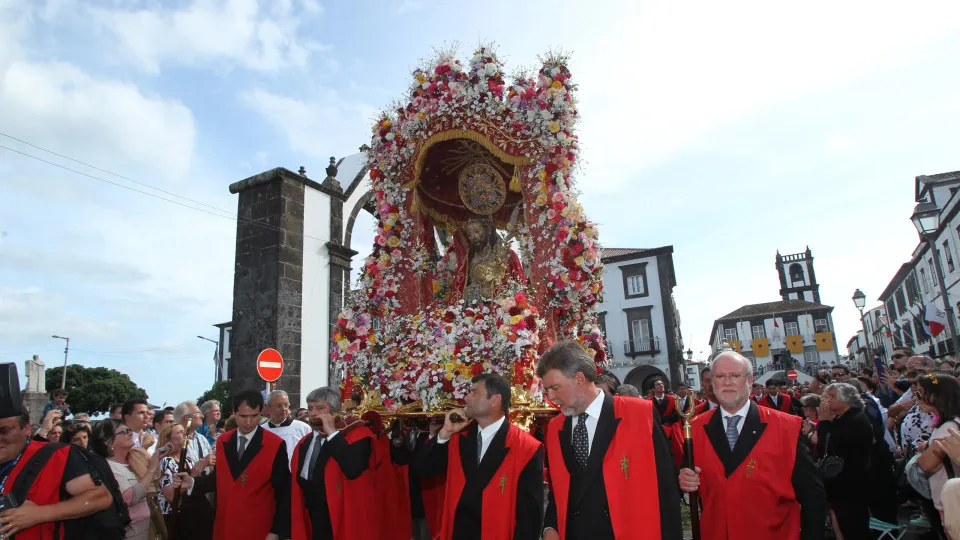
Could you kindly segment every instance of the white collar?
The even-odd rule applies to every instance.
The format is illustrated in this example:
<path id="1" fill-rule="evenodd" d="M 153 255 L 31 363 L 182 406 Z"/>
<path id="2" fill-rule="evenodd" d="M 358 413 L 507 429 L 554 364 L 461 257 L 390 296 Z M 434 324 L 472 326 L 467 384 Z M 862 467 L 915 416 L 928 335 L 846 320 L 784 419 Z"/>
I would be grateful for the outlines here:
<path id="1" fill-rule="evenodd" d="M 740 409 L 734 413 L 729 413 L 724 409 L 720 406 L 721 415 L 726 424 L 726 419 L 736 415 L 740 416 L 742 422 L 745 419 L 750 408 L 751 401 L 748 399 L 744 405 Z"/>
<path id="2" fill-rule="evenodd" d="M 494 436 L 499 430 L 503 424 L 507 416 L 503 416 L 497 421 L 489 425 L 485 428 L 480 428 L 479 431 L 480 435 L 484 438 L 490 438 Z"/>
<path id="3" fill-rule="evenodd" d="M 588 406 L 584 412 L 590 417 L 598 420 L 602 410 L 605 394 L 603 391 L 600 391 L 592 403 Z"/>
<path id="4" fill-rule="evenodd" d="M 260 427 L 258 424 L 250 433 L 246 434 L 241 434 L 238 429 L 237 434 L 237 436 L 240 437 L 247 439 L 248 443 L 251 440 L 256 433 Z"/>

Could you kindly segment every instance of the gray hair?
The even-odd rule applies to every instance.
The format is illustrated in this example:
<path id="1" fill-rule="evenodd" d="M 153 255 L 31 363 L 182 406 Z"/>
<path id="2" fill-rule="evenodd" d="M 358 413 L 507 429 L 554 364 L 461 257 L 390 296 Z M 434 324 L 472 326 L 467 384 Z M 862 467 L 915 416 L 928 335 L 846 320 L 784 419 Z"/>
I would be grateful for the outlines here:
<path id="1" fill-rule="evenodd" d="M 720 359 L 729 358 L 737 360 L 743 364 L 748 375 L 753 375 L 753 367 L 750 361 L 742 355 L 734 351 L 725 351 L 722 352 L 714 358 L 710 365 L 711 372 L 715 370 L 715 365 Z"/>
<path id="2" fill-rule="evenodd" d="M 814 394 L 809 394 L 800 398 L 801 403 L 803 407 L 815 409 L 819 407 L 821 400 L 821 396 Z"/>
<path id="3" fill-rule="evenodd" d="M 306 398 L 306 402 L 326 402 L 330 407 L 331 411 L 336 413 L 341 411 L 341 394 L 338 389 L 331 387 L 322 387 L 314 390 L 309 393 Z"/>
<path id="4" fill-rule="evenodd" d="M 853 385 L 846 383 L 832 383 L 825 388 L 824 394 L 834 388 L 838 400 L 852 407 L 861 408 L 865 407 L 857 389 Z"/>
<path id="5" fill-rule="evenodd" d="M 210 412 L 211 409 L 215 406 L 219 408 L 223 408 L 221 404 L 218 400 L 206 400 L 200 408 L 201 412 L 205 415 Z"/>
<path id="6" fill-rule="evenodd" d="M 192 408 L 197 406 L 195 402 L 191 400 L 188 400 L 181 403 L 176 406 L 173 412 L 175 421 L 177 422 L 181 422 L 183 418 L 187 417 L 192 415 Z"/>
<path id="7" fill-rule="evenodd" d="M 541 378 L 548 372 L 554 369 L 561 371 L 565 377 L 572 378 L 579 372 L 583 374 L 587 381 L 596 382 L 597 378 L 597 368 L 593 360 L 582 345 L 575 341 L 563 341 L 554 345 L 541 356 L 536 367 L 536 375 Z"/>
<path id="8" fill-rule="evenodd" d="M 640 397 L 639 391 L 634 385 L 628 384 L 622 384 L 617 388 L 616 394 L 620 396 L 633 397 Z"/>
<path id="9" fill-rule="evenodd" d="M 276 389 L 270 392 L 267 396 L 265 403 L 269 407 L 272 403 L 273 398 L 278 397 L 283 397 L 289 399 L 288 394 L 283 390 Z"/>

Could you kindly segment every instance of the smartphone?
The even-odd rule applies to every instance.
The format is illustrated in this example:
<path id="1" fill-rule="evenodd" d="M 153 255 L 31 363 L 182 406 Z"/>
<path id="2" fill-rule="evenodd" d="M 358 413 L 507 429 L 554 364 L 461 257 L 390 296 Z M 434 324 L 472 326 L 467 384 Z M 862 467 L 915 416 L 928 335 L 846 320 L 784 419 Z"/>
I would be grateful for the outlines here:
<path id="1" fill-rule="evenodd" d="M 884 367 L 880 357 L 876 355 L 874 358 L 875 370 L 879 381 L 884 381 Z"/>

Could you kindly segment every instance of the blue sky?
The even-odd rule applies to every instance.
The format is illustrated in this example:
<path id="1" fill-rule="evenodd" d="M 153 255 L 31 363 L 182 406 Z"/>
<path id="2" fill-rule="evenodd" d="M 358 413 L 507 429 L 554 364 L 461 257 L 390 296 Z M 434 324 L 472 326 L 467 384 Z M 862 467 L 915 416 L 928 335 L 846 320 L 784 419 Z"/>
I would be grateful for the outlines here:
<path id="1" fill-rule="evenodd" d="M 412 69 L 435 48 L 458 43 L 465 59 L 479 40 L 496 42 L 509 67 L 535 67 L 538 54 L 560 47 L 573 53 L 571 67 L 579 87 L 584 165 L 577 178 L 587 212 L 599 223 L 603 244 L 613 247 L 675 246 L 676 296 L 687 345 L 706 352 L 711 322 L 743 304 L 777 299 L 774 253 L 813 249 L 823 301 L 832 306 L 841 345 L 860 324 L 849 297 L 858 286 L 873 300 L 918 242 L 910 222 L 914 176 L 956 170 L 960 98 L 958 7 L 949 1 L 910 7 L 877 2 L 811 3 L 783 8 L 766 2 L 604 2 L 601 7 L 583 2 L 352 2 L 221 0 L 148 1 L 0 0 L 0 133 L 230 212 L 237 207 L 227 185 L 275 165 L 321 177 L 328 156 L 343 157 L 367 141 L 375 112 L 403 94 Z M 216 336 L 211 325 L 230 319 L 235 223 L 93 180 L 0 148 L 0 360 L 21 362 L 36 352 L 51 366 L 62 361 L 62 346 L 50 334 L 72 337 L 71 361 L 127 372 L 158 404 L 196 397 L 213 382 L 212 346 L 194 336 Z M 123 184 L 133 184 L 0 136 L 1 145 Z M 354 236 L 361 246 L 371 241 L 368 229 Z"/>

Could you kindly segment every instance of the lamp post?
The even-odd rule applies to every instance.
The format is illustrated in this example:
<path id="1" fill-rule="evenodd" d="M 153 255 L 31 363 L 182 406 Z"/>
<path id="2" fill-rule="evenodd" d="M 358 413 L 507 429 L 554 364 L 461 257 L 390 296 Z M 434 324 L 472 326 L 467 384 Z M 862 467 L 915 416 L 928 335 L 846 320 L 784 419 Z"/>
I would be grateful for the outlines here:
<path id="1" fill-rule="evenodd" d="M 218 341 L 198 335 L 196 337 L 202 340 L 208 341 L 215 344 L 214 363 L 215 361 L 215 383 L 220 380 L 220 374 L 221 368 L 219 360 L 219 343 Z"/>
<path id="2" fill-rule="evenodd" d="M 865 341 L 865 354 L 864 365 L 867 365 L 872 359 L 872 357 L 869 336 L 866 329 L 864 315 L 864 311 L 866 296 L 859 288 L 855 290 L 852 298 L 856 308 L 859 310 L 861 323 Z"/>
<path id="3" fill-rule="evenodd" d="M 53 335 L 52 338 L 57 339 L 62 339 L 66 341 L 64 363 L 61 384 L 61 389 L 65 390 L 66 373 L 68 357 L 70 337 L 62 337 L 57 335 Z"/>
<path id="4" fill-rule="evenodd" d="M 926 242 L 934 260 L 935 272 L 943 301 L 954 354 L 960 353 L 960 338 L 957 333 L 953 314 L 943 276 L 940 260 L 935 241 L 936 232 L 940 226 L 940 210 L 933 202 L 923 201 L 918 203 L 911 218 L 911 220 L 916 228 L 921 239 Z"/>

